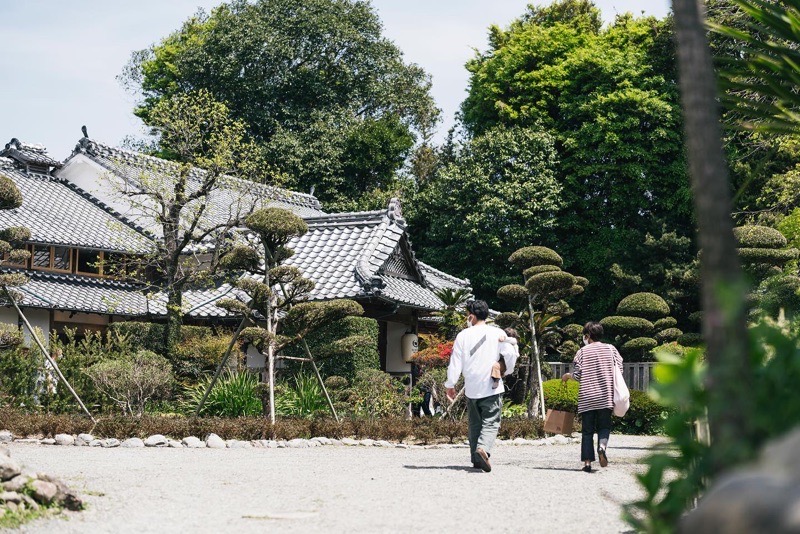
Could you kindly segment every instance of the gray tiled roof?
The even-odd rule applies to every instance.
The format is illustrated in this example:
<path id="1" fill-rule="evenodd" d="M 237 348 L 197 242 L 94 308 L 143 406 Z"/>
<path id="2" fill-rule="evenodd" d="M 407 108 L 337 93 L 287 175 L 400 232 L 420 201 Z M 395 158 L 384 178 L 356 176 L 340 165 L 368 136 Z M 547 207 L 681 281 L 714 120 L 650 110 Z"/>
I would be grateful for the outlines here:
<path id="1" fill-rule="evenodd" d="M 324 214 L 318 200 L 310 195 L 227 176 L 225 187 L 216 190 L 209 197 L 208 224 L 219 224 L 229 219 L 230 207 L 241 201 L 241 206 L 276 207 L 287 209 L 302 217 L 316 216 Z M 155 176 L 163 180 L 169 180 L 176 176 L 178 167 L 176 163 L 153 157 L 109 146 L 87 138 L 82 138 L 77 145 L 74 153 L 83 153 L 97 163 L 134 186 L 139 183 L 143 175 Z M 205 171 L 193 169 L 190 175 L 195 184 L 199 184 Z"/>
<path id="2" fill-rule="evenodd" d="M 46 244 L 71 246 L 121 252 L 145 252 L 151 243 L 143 234 L 116 218 L 111 210 L 105 208 L 95 199 L 78 190 L 66 182 L 48 175 L 24 172 L 13 162 L 6 158 L 0 158 L 0 174 L 9 178 L 17 185 L 23 197 L 23 206 L 10 210 L 0 210 L 0 228 L 23 225 L 31 230 L 31 242 Z"/>
<path id="3" fill-rule="evenodd" d="M 15 138 L 5 145 L 5 150 L 0 151 L 0 156 L 4 156 L 12 158 L 24 164 L 47 167 L 53 167 L 58 168 L 62 164 L 49 156 L 44 146 L 35 144 L 25 143 Z"/>
<path id="4" fill-rule="evenodd" d="M 145 287 L 138 284 L 93 277 L 32 271 L 24 271 L 29 277 L 28 283 L 15 289 L 24 296 L 20 306 L 92 313 L 119 315 L 134 317 L 164 317 L 166 313 L 166 299 L 163 293 L 148 295 Z M 194 318 L 221 318 L 229 315 L 226 311 L 216 306 L 214 302 L 224 297 L 238 297 L 246 300 L 246 295 L 226 283 L 218 288 L 202 290 L 189 290 L 184 292 L 183 303 L 185 315 Z"/>
<path id="5" fill-rule="evenodd" d="M 448 288 L 453 289 L 467 289 L 471 288 L 469 279 L 461 279 L 446 273 L 420 261 L 418 263 L 429 285 L 436 289 Z"/>
<path id="6" fill-rule="evenodd" d="M 147 316 L 147 299 L 139 287 L 132 284 L 105 279 L 71 275 L 26 271 L 30 278 L 28 283 L 16 290 L 23 295 L 22 306 L 82 312 L 134 316 Z"/>
<path id="7" fill-rule="evenodd" d="M 388 260 L 399 249 L 409 247 L 405 231 L 405 222 L 391 206 L 389 210 L 334 214 L 306 219 L 309 229 L 305 235 L 290 241 L 289 246 L 297 252 L 286 263 L 299 268 L 307 278 L 311 279 L 317 284 L 309 297 L 313 300 L 324 300 L 340 298 L 376 297 L 394 301 L 408 306 L 425 309 L 439 309 L 444 305 L 429 287 L 411 255 L 408 276 L 395 275 L 386 268 Z"/>

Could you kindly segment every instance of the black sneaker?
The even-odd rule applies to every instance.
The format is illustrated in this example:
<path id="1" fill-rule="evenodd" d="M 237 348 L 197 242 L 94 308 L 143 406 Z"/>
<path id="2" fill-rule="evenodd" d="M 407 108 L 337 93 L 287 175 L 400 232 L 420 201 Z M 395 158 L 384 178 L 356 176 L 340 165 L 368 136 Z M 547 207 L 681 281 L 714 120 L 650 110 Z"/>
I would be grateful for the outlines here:
<path id="1" fill-rule="evenodd" d="M 584 465 L 584 466 L 582 469 L 583 472 L 590 473 L 592 472 L 592 468 L 591 465 Z"/>
<path id="2" fill-rule="evenodd" d="M 601 467 L 605 467 L 608 465 L 608 461 L 605 449 L 601 448 L 598 448 L 598 452 L 599 462 Z"/>
<path id="3" fill-rule="evenodd" d="M 491 472 L 491 466 L 488 455 L 485 450 L 481 448 L 477 448 L 476 451 L 477 459 L 476 463 L 480 469 L 481 469 L 485 472 Z"/>

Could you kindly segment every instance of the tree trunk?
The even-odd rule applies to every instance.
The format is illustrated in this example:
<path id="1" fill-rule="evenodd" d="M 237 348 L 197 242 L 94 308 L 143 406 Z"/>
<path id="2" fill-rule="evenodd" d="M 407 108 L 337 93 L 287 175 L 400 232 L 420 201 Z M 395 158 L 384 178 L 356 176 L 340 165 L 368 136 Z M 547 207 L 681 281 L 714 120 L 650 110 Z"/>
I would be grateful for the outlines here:
<path id="1" fill-rule="evenodd" d="M 171 286 L 167 286 L 166 324 L 164 328 L 164 344 L 165 354 L 169 360 L 175 364 L 177 356 L 177 348 L 181 341 L 181 331 L 183 315 L 182 306 L 182 291 Z"/>
<path id="2" fill-rule="evenodd" d="M 710 430 L 714 445 L 711 450 L 713 468 L 716 472 L 746 457 L 749 439 L 752 435 L 750 399 L 746 385 L 750 382 L 751 375 L 748 362 L 745 296 L 746 288 L 736 248 L 731 217 L 731 188 L 722 146 L 716 83 L 703 20 L 702 3 L 698 0 L 673 0 L 678 50 L 680 82 L 689 164 L 698 228 L 698 243 L 702 251 L 701 262 L 703 333 L 707 344 L 709 415 Z"/>
<path id="3" fill-rule="evenodd" d="M 544 420 L 544 401 L 540 359 L 537 329 L 535 325 L 535 318 L 533 305 L 529 297 L 528 303 L 529 317 L 529 323 L 531 334 L 531 344 L 528 388 L 530 395 L 530 399 L 528 407 L 528 414 L 530 418 L 534 418 L 540 415 Z"/>

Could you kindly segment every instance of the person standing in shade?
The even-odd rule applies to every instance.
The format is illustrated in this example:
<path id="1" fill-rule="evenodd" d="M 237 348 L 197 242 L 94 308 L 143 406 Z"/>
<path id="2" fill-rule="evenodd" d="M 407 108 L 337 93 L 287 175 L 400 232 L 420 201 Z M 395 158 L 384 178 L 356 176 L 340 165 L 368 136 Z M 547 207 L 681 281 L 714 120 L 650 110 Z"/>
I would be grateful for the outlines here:
<path id="1" fill-rule="evenodd" d="M 578 411 L 582 421 L 581 459 L 584 463 L 582 470 L 588 473 L 592 472 L 591 463 L 595 460 L 594 447 L 594 433 L 598 434 L 598 445 L 597 450 L 601 468 L 608 465 L 607 447 L 611 429 L 614 390 L 613 386 L 614 366 L 622 370 L 622 357 L 614 346 L 600 341 L 603 335 L 603 326 L 597 322 L 587 322 L 583 330 L 583 346 L 575 355 L 573 373 L 565 373 L 562 378 L 563 383 L 572 378 L 580 382 L 578 401 Z"/>
<path id="2" fill-rule="evenodd" d="M 513 344 L 501 343 L 507 337 L 500 328 L 486 324 L 489 310 L 487 303 L 481 299 L 467 303 L 467 319 L 468 327 L 457 335 L 450 360 L 445 385 L 447 389 L 447 396 L 452 403 L 456 396 L 455 385 L 463 373 L 467 401 L 470 450 L 473 466 L 487 472 L 491 471 L 490 454 L 500 426 L 502 407 L 502 395 L 504 388 L 502 381 L 494 389 L 491 375 L 492 367 L 498 360 L 498 355 L 502 355 L 506 365 L 505 374 L 510 374 L 513 370 L 518 355 Z"/>

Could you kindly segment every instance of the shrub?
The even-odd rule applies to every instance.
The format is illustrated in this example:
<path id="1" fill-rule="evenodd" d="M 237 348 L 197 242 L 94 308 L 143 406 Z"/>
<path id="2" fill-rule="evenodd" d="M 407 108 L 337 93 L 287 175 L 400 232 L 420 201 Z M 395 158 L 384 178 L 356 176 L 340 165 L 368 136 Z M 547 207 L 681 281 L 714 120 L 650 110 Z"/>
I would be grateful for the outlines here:
<path id="1" fill-rule="evenodd" d="M 685 333 L 677 338 L 677 343 L 685 347 L 697 347 L 703 345 L 704 341 L 702 335 L 698 333 Z"/>
<path id="2" fill-rule="evenodd" d="M 572 412 L 577 412 L 577 407 L 579 388 L 579 383 L 573 380 L 567 381 L 565 385 L 560 378 L 546 381 L 543 384 L 545 403 L 546 408 L 551 409 Z"/>
<path id="3" fill-rule="evenodd" d="M 0 349 L 15 347 L 22 344 L 24 340 L 22 330 L 16 325 L 5 323 L 0 323 Z"/>
<path id="4" fill-rule="evenodd" d="M 377 369 L 365 369 L 358 372 L 350 390 L 349 401 L 355 414 L 360 416 L 375 417 L 402 416 L 405 410 L 405 403 L 404 386 L 390 375 Z"/>
<path id="5" fill-rule="evenodd" d="M 15 406 L 33 406 L 35 402 L 35 397 L 37 386 L 37 378 L 43 363 L 39 351 L 31 351 L 26 348 L 18 348 L 0 350 L 0 404 L 9 404 Z"/>
<path id="6" fill-rule="evenodd" d="M 676 341 L 683 333 L 680 329 L 676 328 L 667 328 L 660 331 L 654 336 L 656 340 L 661 344 L 669 342 Z"/>
<path id="7" fill-rule="evenodd" d="M 204 334 L 189 336 L 180 343 L 176 350 L 177 361 L 173 363 L 176 375 L 186 381 L 196 382 L 203 375 L 214 371 L 219 364 L 230 342 L 232 334 L 213 335 L 209 332 Z M 236 344 L 233 349 L 230 357 L 227 362 L 229 367 L 236 368 L 238 362 L 242 360 L 244 356 L 240 349 L 240 344 Z"/>
<path id="8" fill-rule="evenodd" d="M 651 361 L 653 358 L 651 351 L 659 344 L 655 339 L 647 337 L 637 337 L 626 342 L 620 347 L 620 351 L 627 361 Z"/>
<path id="9" fill-rule="evenodd" d="M 538 246 L 531 246 L 521 248 L 514 252 L 509 258 L 509 262 L 517 268 L 521 270 L 540 265 L 553 265 L 559 267 L 563 267 L 563 259 L 554 251 L 546 247 Z"/>
<path id="10" fill-rule="evenodd" d="M 647 335 L 654 331 L 653 323 L 646 319 L 638 317 L 618 316 L 610 316 L 602 319 L 600 322 L 606 333 L 611 336 L 624 335 L 631 337 L 637 337 Z"/>
<path id="11" fill-rule="evenodd" d="M 545 272 L 550 272 L 561 271 L 561 268 L 555 265 L 535 265 L 524 270 L 522 274 L 525 279 L 526 279 L 533 275 Z"/>
<path id="12" fill-rule="evenodd" d="M 541 295 L 563 290 L 568 290 L 575 286 L 575 278 L 572 274 L 561 271 L 556 272 L 546 272 L 538 274 L 532 276 L 526 281 L 525 286 L 531 294 Z"/>
<path id="13" fill-rule="evenodd" d="M 523 286 L 518 284 L 511 284 L 509 285 L 503 286 L 498 289 L 497 294 L 498 298 L 509 302 L 516 303 L 521 302 L 527 299 L 528 293 L 527 289 Z"/>
<path id="14" fill-rule="evenodd" d="M 663 425 L 667 418 L 669 413 L 667 409 L 652 399 L 644 392 L 636 390 L 631 390 L 630 408 L 623 418 L 614 418 L 613 423 L 613 431 L 625 434 L 634 434 L 649 435 L 662 434 L 664 430 Z"/>
<path id="15" fill-rule="evenodd" d="M 588 287 L 589 283 L 590 283 L 588 279 L 584 277 L 580 276 L 575 277 L 576 281 L 577 285 L 578 285 L 584 288 Z"/>
<path id="16" fill-rule="evenodd" d="M 772 317 L 776 317 L 782 308 L 788 316 L 795 315 L 800 309 L 800 278 L 792 275 L 780 275 L 766 279 L 761 285 L 763 293 L 759 301 L 760 308 L 766 313 Z"/>
<path id="17" fill-rule="evenodd" d="M 494 321 L 497 326 L 501 328 L 506 328 L 510 327 L 514 328 L 518 327 L 521 320 L 518 314 L 511 312 L 502 312 L 496 317 Z"/>
<path id="18" fill-rule="evenodd" d="M 677 326 L 677 320 L 672 317 L 664 317 L 654 322 L 654 328 L 658 331 L 665 330 L 663 329 L 673 328 Z"/>
<path id="19" fill-rule="evenodd" d="M 376 369 L 380 367 L 378 350 L 378 323 L 374 319 L 352 316 L 331 323 L 305 337 L 312 355 L 319 358 L 318 364 L 323 378 L 330 376 L 340 376 L 352 383 L 359 370 L 366 369 Z M 293 346 L 285 349 L 285 353 L 290 356 L 306 357 L 302 347 Z M 301 365 L 296 362 L 286 361 L 286 369 L 290 372 L 299 372 Z M 362 340 L 357 343 L 341 345 L 336 341 L 350 338 Z"/>
<path id="20" fill-rule="evenodd" d="M 787 239 L 777 230 L 769 227 L 756 225 L 748 225 L 734 228 L 734 235 L 738 243 L 739 247 L 754 248 L 769 248 L 773 249 L 782 248 L 787 245 Z"/>
<path id="21" fill-rule="evenodd" d="M 744 263 L 765 264 L 779 266 L 798 257 L 798 250 L 793 248 L 789 249 L 746 248 L 739 248 L 737 250 Z"/>
<path id="22" fill-rule="evenodd" d="M 574 341 L 578 341 L 582 338 L 583 332 L 583 325 L 572 323 L 567 325 L 562 329 L 567 336 Z"/>
<path id="23" fill-rule="evenodd" d="M 558 352 L 560 356 L 560 361 L 565 362 L 572 362 L 574 358 L 580 347 L 577 343 L 571 340 L 567 340 L 558 347 Z"/>
<path id="24" fill-rule="evenodd" d="M 651 399 L 644 391 L 631 390 L 631 402 L 629 410 L 623 418 L 613 417 L 612 431 L 617 433 L 650 435 L 663 433 L 663 424 L 668 414 L 667 409 Z M 567 386 L 563 387 L 561 379 L 554 379 L 543 383 L 546 408 L 577 413 L 577 408 L 579 389 L 579 383 L 571 380 L 567 382 Z"/>
<path id="25" fill-rule="evenodd" d="M 98 388 L 102 391 L 127 414 L 141 416 L 144 412 L 146 404 L 152 399 L 165 396 L 170 390 L 173 380 L 170 363 L 164 358 L 147 350 L 140 350 L 129 356 L 99 362 L 91 366 L 87 372 Z"/>
<path id="26" fill-rule="evenodd" d="M 261 399 L 262 390 L 258 375 L 249 371 L 233 372 L 228 370 L 223 373 L 209 394 L 200 413 L 202 415 L 232 417 L 260 415 L 263 411 L 263 407 Z M 185 388 L 182 406 L 187 414 L 194 414 L 212 378 L 211 376 L 207 376 L 197 384 Z"/>
<path id="27" fill-rule="evenodd" d="M 325 386 L 330 390 L 334 390 L 343 389 L 348 386 L 348 382 L 346 378 L 339 376 L 333 375 L 328 377 L 324 380 Z"/>
<path id="28" fill-rule="evenodd" d="M 622 299 L 617 308 L 617 314 L 623 316 L 641 317 L 650 320 L 656 320 L 668 316 L 670 312 L 670 308 L 664 299 L 653 293 L 642 292 L 632 294 Z"/>

